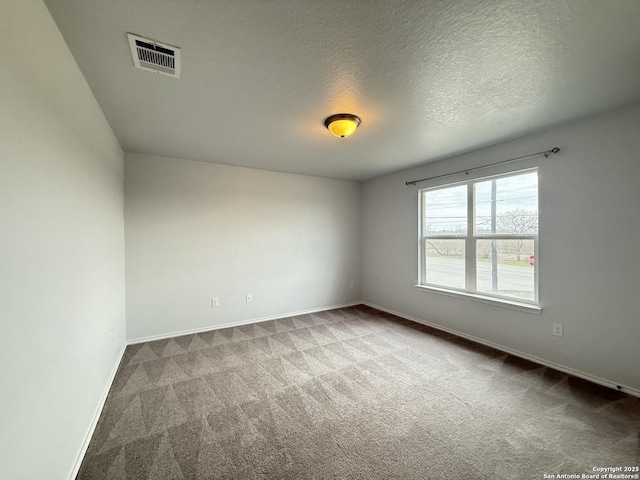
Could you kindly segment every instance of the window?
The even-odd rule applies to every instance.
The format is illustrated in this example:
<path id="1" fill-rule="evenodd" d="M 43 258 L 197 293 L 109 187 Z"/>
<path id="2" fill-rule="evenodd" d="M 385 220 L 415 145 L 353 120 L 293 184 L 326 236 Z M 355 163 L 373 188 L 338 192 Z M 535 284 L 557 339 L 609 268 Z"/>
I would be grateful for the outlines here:
<path id="1" fill-rule="evenodd" d="M 455 292 L 471 294 L 514 302 L 538 305 L 537 253 L 538 249 L 538 200 L 537 169 L 420 190 L 420 254 L 419 285 Z"/>

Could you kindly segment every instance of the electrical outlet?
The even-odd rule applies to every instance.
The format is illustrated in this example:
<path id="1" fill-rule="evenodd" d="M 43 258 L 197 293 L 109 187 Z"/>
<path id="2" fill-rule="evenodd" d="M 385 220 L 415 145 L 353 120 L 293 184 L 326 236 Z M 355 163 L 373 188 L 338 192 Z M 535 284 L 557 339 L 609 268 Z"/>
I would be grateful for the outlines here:
<path id="1" fill-rule="evenodd" d="M 352 281 L 349 284 L 349 288 L 352 289 L 355 287 L 355 283 L 356 282 Z"/>
<path id="2" fill-rule="evenodd" d="M 213 297 L 211 300 L 211 307 L 218 307 L 219 305 L 219 298 L 217 297 Z"/>
<path id="3" fill-rule="evenodd" d="M 110 330 L 110 339 L 111 343 L 114 343 L 115 338 L 115 334 L 113 326 Z"/>
<path id="4" fill-rule="evenodd" d="M 554 336 L 558 336 L 562 337 L 563 335 L 563 328 L 562 324 L 554 323 L 552 326 L 552 332 Z"/>
<path id="5" fill-rule="evenodd" d="M 251 303 L 252 301 L 252 295 L 251 293 L 247 293 L 246 296 L 246 303 Z"/>

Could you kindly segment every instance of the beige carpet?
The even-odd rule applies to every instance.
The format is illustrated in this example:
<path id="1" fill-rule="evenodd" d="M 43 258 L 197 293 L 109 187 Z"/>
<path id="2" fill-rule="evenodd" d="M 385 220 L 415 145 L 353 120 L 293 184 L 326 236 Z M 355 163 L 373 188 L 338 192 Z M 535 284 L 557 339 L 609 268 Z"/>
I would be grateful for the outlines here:
<path id="1" fill-rule="evenodd" d="M 593 467 L 640 465 L 640 400 L 367 307 L 360 306 L 128 346 L 79 474 L 78 479 L 444 479 L 543 479 L 545 474 L 593 474 Z"/>

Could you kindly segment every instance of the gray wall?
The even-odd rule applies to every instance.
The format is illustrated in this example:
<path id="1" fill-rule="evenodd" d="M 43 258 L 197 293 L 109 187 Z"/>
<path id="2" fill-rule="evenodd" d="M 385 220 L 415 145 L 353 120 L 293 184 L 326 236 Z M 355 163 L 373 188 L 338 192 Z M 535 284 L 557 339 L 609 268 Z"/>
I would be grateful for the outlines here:
<path id="1" fill-rule="evenodd" d="M 131 340 L 197 329 L 343 304 L 360 300 L 360 184 L 350 182 L 126 153 L 125 189 L 127 310 L 127 338 Z M 210 301 L 213 296 L 220 298 L 220 306 L 212 309 Z M 253 303 L 245 303 L 245 293 L 253 293 Z"/>
<path id="2" fill-rule="evenodd" d="M 125 342 L 124 289 L 123 154 L 91 92 L 43 3 L 35 0 L 3 2 L 0 18 L 0 105 L 0 337 L 2 344 L 0 351 L 0 478 L 13 479 L 68 479 Z"/>
<path id="3" fill-rule="evenodd" d="M 640 216 L 638 212 L 640 205 L 640 107 L 636 106 L 564 126 L 426 166 L 398 173 L 365 183 L 363 193 L 363 297 L 365 301 L 554 363 L 635 389 L 640 389 L 640 305 L 638 298 L 640 291 Z M 538 261 L 540 278 L 540 301 L 543 311 L 541 316 L 416 289 L 417 275 L 417 189 L 437 184 L 432 181 L 413 187 L 404 186 L 406 181 L 460 170 L 548 149 L 556 145 L 563 150 L 548 159 L 541 157 L 519 163 L 518 167 L 539 166 L 540 216 L 540 249 Z M 564 337 L 551 336 L 553 322 L 564 324 Z M 480 176 L 505 171 L 503 167 L 481 171 Z M 447 181 L 472 178 L 473 174 L 451 178 Z"/>

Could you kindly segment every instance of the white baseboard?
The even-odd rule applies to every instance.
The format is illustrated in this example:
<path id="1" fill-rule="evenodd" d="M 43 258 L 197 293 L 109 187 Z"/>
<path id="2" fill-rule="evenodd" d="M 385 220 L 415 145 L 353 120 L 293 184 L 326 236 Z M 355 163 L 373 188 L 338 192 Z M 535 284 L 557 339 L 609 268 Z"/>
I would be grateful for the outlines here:
<path id="1" fill-rule="evenodd" d="M 131 345 L 153 341 L 161 340 L 174 337 L 233 327 L 262 322 L 286 318 L 294 316 L 302 315 L 340 308 L 344 308 L 362 304 L 365 302 L 359 301 L 349 303 L 339 305 L 327 306 L 313 309 L 270 316 L 256 318 L 235 322 L 231 322 L 219 325 L 213 325 L 194 329 L 178 331 L 165 334 L 156 335 L 128 340 L 126 344 Z"/>
<path id="2" fill-rule="evenodd" d="M 116 362 L 109 377 L 105 390 L 104 390 L 93 418 L 80 450 L 77 456 L 69 478 L 71 480 L 75 480 L 77 476 L 83 460 L 90 443 L 92 437 L 95 431 L 97 424 L 102 412 L 109 392 L 126 349 L 126 341 L 118 355 Z"/>
<path id="3" fill-rule="evenodd" d="M 531 355 L 470 335 L 415 317 L 398 312 L 369 302 L 363 301 L 361 303 L 370 307 L 428 326 L 432 328 L 452 334 L 495 349 L 557 370 L 592 382 L 607 387 L 638 397 L 640 397 L 640 390 L 630 387 L 599 377 L 586 373 Z"/>

